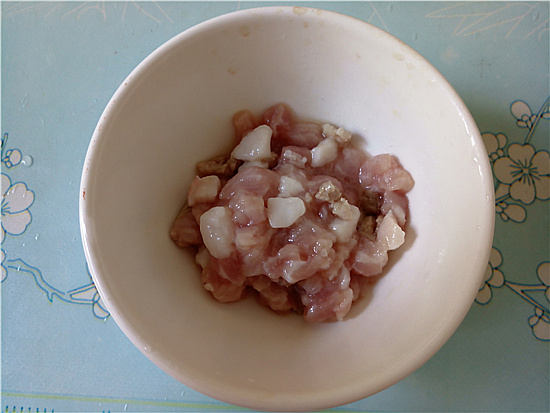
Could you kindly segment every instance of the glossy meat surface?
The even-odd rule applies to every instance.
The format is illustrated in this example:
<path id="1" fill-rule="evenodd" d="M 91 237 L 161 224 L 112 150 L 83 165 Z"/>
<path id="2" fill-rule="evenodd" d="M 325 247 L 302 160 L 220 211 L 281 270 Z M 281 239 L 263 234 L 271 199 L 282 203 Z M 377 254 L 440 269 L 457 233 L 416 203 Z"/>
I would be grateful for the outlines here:
<path id="1" fill-rule="evenodd" d="M 260 301 L 279 314 L 295 310 L 310 322 L 343 320 L 353 302 L 361 296 L 361 291 L 381 273 L 388 260 L 389 251 L 399 248 L 404 242 L 408 210 L 407 192 L 415 185 L 413 179 L 394 156 L 387 154 L 371 156 L 354 146 L 352 134 L 344 129 L 327 124 L 305 122 L 297 119 L 286 105 L 280 104 L 268 109 L 258 118 L 249 111 L 240 111 L 232 118 L 237 144 L 230 156 L 199 163 L 197 175 L 188 193 L 188 201 L 176 218 L 170 232 L 170 237 L 179 247 L 195 249 L 197 263 L 202 269 L 201 279 L 205 289 L 221 302 L 239 301 L 247 291 L 253 291 Z"/>

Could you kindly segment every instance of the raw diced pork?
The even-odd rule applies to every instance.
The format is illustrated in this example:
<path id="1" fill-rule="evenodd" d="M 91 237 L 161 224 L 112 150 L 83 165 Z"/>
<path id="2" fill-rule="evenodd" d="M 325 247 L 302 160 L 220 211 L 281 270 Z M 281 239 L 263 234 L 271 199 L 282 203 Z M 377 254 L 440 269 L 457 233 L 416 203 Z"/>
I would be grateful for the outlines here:
<path id="1" fill-rule="evenodd" d="M 352 134 L 339 126 L 296 120 L 287 105 L 279 104 L 268 109 L 258 118 L 249 111 L 237 112 L 233 118 L 236 145 L 230 156 L 200 162 L 188 194 L 188 201 L 173 223 L 169 236 L 181 248 L 195 248 L 197 264 L 202 268 L 201 280 L 205 288 L 220 302 L 240 301 L 246 290 L 254 291 L 260 301 L 277 313 L 299 312 L 309 323 L 343 319 L 362 292 L 382 271 L 388 260 L 388 252 L 397 249 L 404 243 L 408 206 L 407 192 L 413 188 L 414 180 L 393 155 L 386 154 L 371 156 L 354 146 Z"/>

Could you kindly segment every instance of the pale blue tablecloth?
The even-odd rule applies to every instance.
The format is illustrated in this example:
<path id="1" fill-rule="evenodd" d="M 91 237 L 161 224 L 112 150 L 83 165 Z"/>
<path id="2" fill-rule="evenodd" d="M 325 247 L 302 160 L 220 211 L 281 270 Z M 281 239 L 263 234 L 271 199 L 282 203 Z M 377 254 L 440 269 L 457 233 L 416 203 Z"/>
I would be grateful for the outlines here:
<path id="1" fill-rule="evenodd" d="M 276 4 L 271 2 L 126 2 L 2 2 L 1 7 L 2 166 L 1 410 L 11 412 L 92 411 L 238 411 L 242 409 L 210 399 L 182 385 L 155 366 L 130 343 L 102 305 L 88 273 L 80 239 L 78 216 L 79 180 L 86 150 L 96 123 L 113 92 L 135 66 L 153 50 L 179 32 L 209 18 L 239 9 Z M 493 167 L 497 195 L 495 240 L 485 282 L 462 326 L 437 355 L 402 382 L 370 398 L 334 410 L 345 411 L 549 411 L 550 270 L 549 257 L 549 2 L 488 3 L 416 2 L 299 2 L 287 4 L 312 6 L 346 13 L 385 29 L 416 49 L 444 74 L 465 101 L 484 136 Z"/>

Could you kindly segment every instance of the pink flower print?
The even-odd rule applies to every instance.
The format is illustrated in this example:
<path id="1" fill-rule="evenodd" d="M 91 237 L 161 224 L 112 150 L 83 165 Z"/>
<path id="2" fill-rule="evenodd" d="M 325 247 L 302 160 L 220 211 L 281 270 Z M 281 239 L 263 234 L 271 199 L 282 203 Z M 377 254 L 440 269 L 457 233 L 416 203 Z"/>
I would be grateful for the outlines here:
<path id="1" fill-rule="evenodd" d="M 505 155 L 503 150 L 506 144 L 507 139 L 505 135 L 501 133 L 496 134 L 490 133 L 483 133 L 482 138 L 486 148 L 489 157 L 492 162 L 501 157 Z"/>
<path id="2" fill-rule="evenodd" d="M 506 202 L 498 202 L 495 206 L 495 211 L 501 218 L 504 222 L 511 221 L 518 223 L 524 222 L 526 218 L 526 210 L 522 206 L 515 204 L 509 204 Z"/>
<path id="3" fill-rule="evenodd" d="M 538 339 L 544 341 L 550 341 L 550 318 L 543 310 L 538 307 L 534 307 L 535 314 L 528 318 L 528 322 L 532 330 L 534 336 Z"/>
<path id="4" fill-rule="evenodd" d="M 2 161 L 6 166 L 8 169 L 16 166 L 20 164 L 22 159 L 22 155 L 20 151 L 17 149 L 11 149 L 7 151 Z"/>
<path id="5" fill-rule="evenodd" d="M 508 203 L 510 185 L 499 183 L 498 184 L 495 191 L 495 197 L 496 201 L 495 208 L 496 213 L 501 217 L 504 222 L 511 221 L 519 223 L 524 222 L 526 218 L 526 211 L 524 207 L 515 203 Z"/>
<path id="6" fill-rule="evenodd" d="M 480 286 L 476 299 L 479 304 L 487 304 L 492 298 L 492 288 L 501 288 L 504 284 L 504 276 L 499 268 L 502 263 L 502 257 L 499 251 L 493 247 L 490 255 L 489 262 L 487 266 L 484 278 Z"/>
<path id="7" fill-rule="evenodd" d="M 493 170 L 496 178 L 503 184 L 509 187 L 509 194 L 512 199 L 520 201 L 525 204 L 531 204 L 535 199 L 546 200 L 550 198 L 550 157 L 548 152 L 543 150 L 536 152 L 533 146 L 529 144 L 522 145 L 518 144 L 511 144 L 508 149 L 508 156 L 500 158 L 495 161 Z"/>
<path id="8" fill-rule="evenodd" d="M 536 121 L 537 115 L 532 113 L 531 109 L 524 101 L 518 100 L 513 103 L 510 108 L 513 115 L 516 119 L 517 124 L 519 127 L 531 129 Z"/>
<path id="9" fill-rule="evenodd" d="M 31 216 L 29 209 L 34 201 L 34 193 L 28 189 L 24 183 L 17 183 L 12 186 L 11 181 L 7 175 L 1 173 L 1 187 L 2 191 L 1 214 L 1 229 L 0 234 L 2 242 L 6 233 L 12 235 L 19 235 L 24 232 L 31 221 Z"/>

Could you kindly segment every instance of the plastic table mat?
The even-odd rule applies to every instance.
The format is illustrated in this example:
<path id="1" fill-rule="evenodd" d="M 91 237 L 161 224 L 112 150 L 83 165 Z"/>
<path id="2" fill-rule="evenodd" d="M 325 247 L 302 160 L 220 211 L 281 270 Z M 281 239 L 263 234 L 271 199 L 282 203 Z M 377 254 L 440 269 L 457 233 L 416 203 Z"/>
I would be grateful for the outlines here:
<path id="1" fill-rule="evenodd" d="M 1 2 L 1 152 L 2 212 L 1 231 L 1 410 L 6 412 L 245 411 L 199 394 L 165 374 L 135 348 L 116 325 L 100 298 L 88 272 L 81 243 L 78 216 L 79 182 L 85 154 L 95 125 L 112 94 L 134 67 L 158 46 L 182 31 L 209 18 L 240 9 L 279 4 L 314 7 L 341 12 L 374 24 L 406 42 L 430 61 L 454 86 L 474 116 L 487 147 L 494 175 L 496 221 L 495 238 L 484 281 L 464 322 L 444 347 L 421 368 L 397 384 L 373 396 L 332 410 L 339 411 L 549 411 L 550 272 L 549 251 L 549 94 L 549 2 L 282 2 L 120 2 Z"/>

